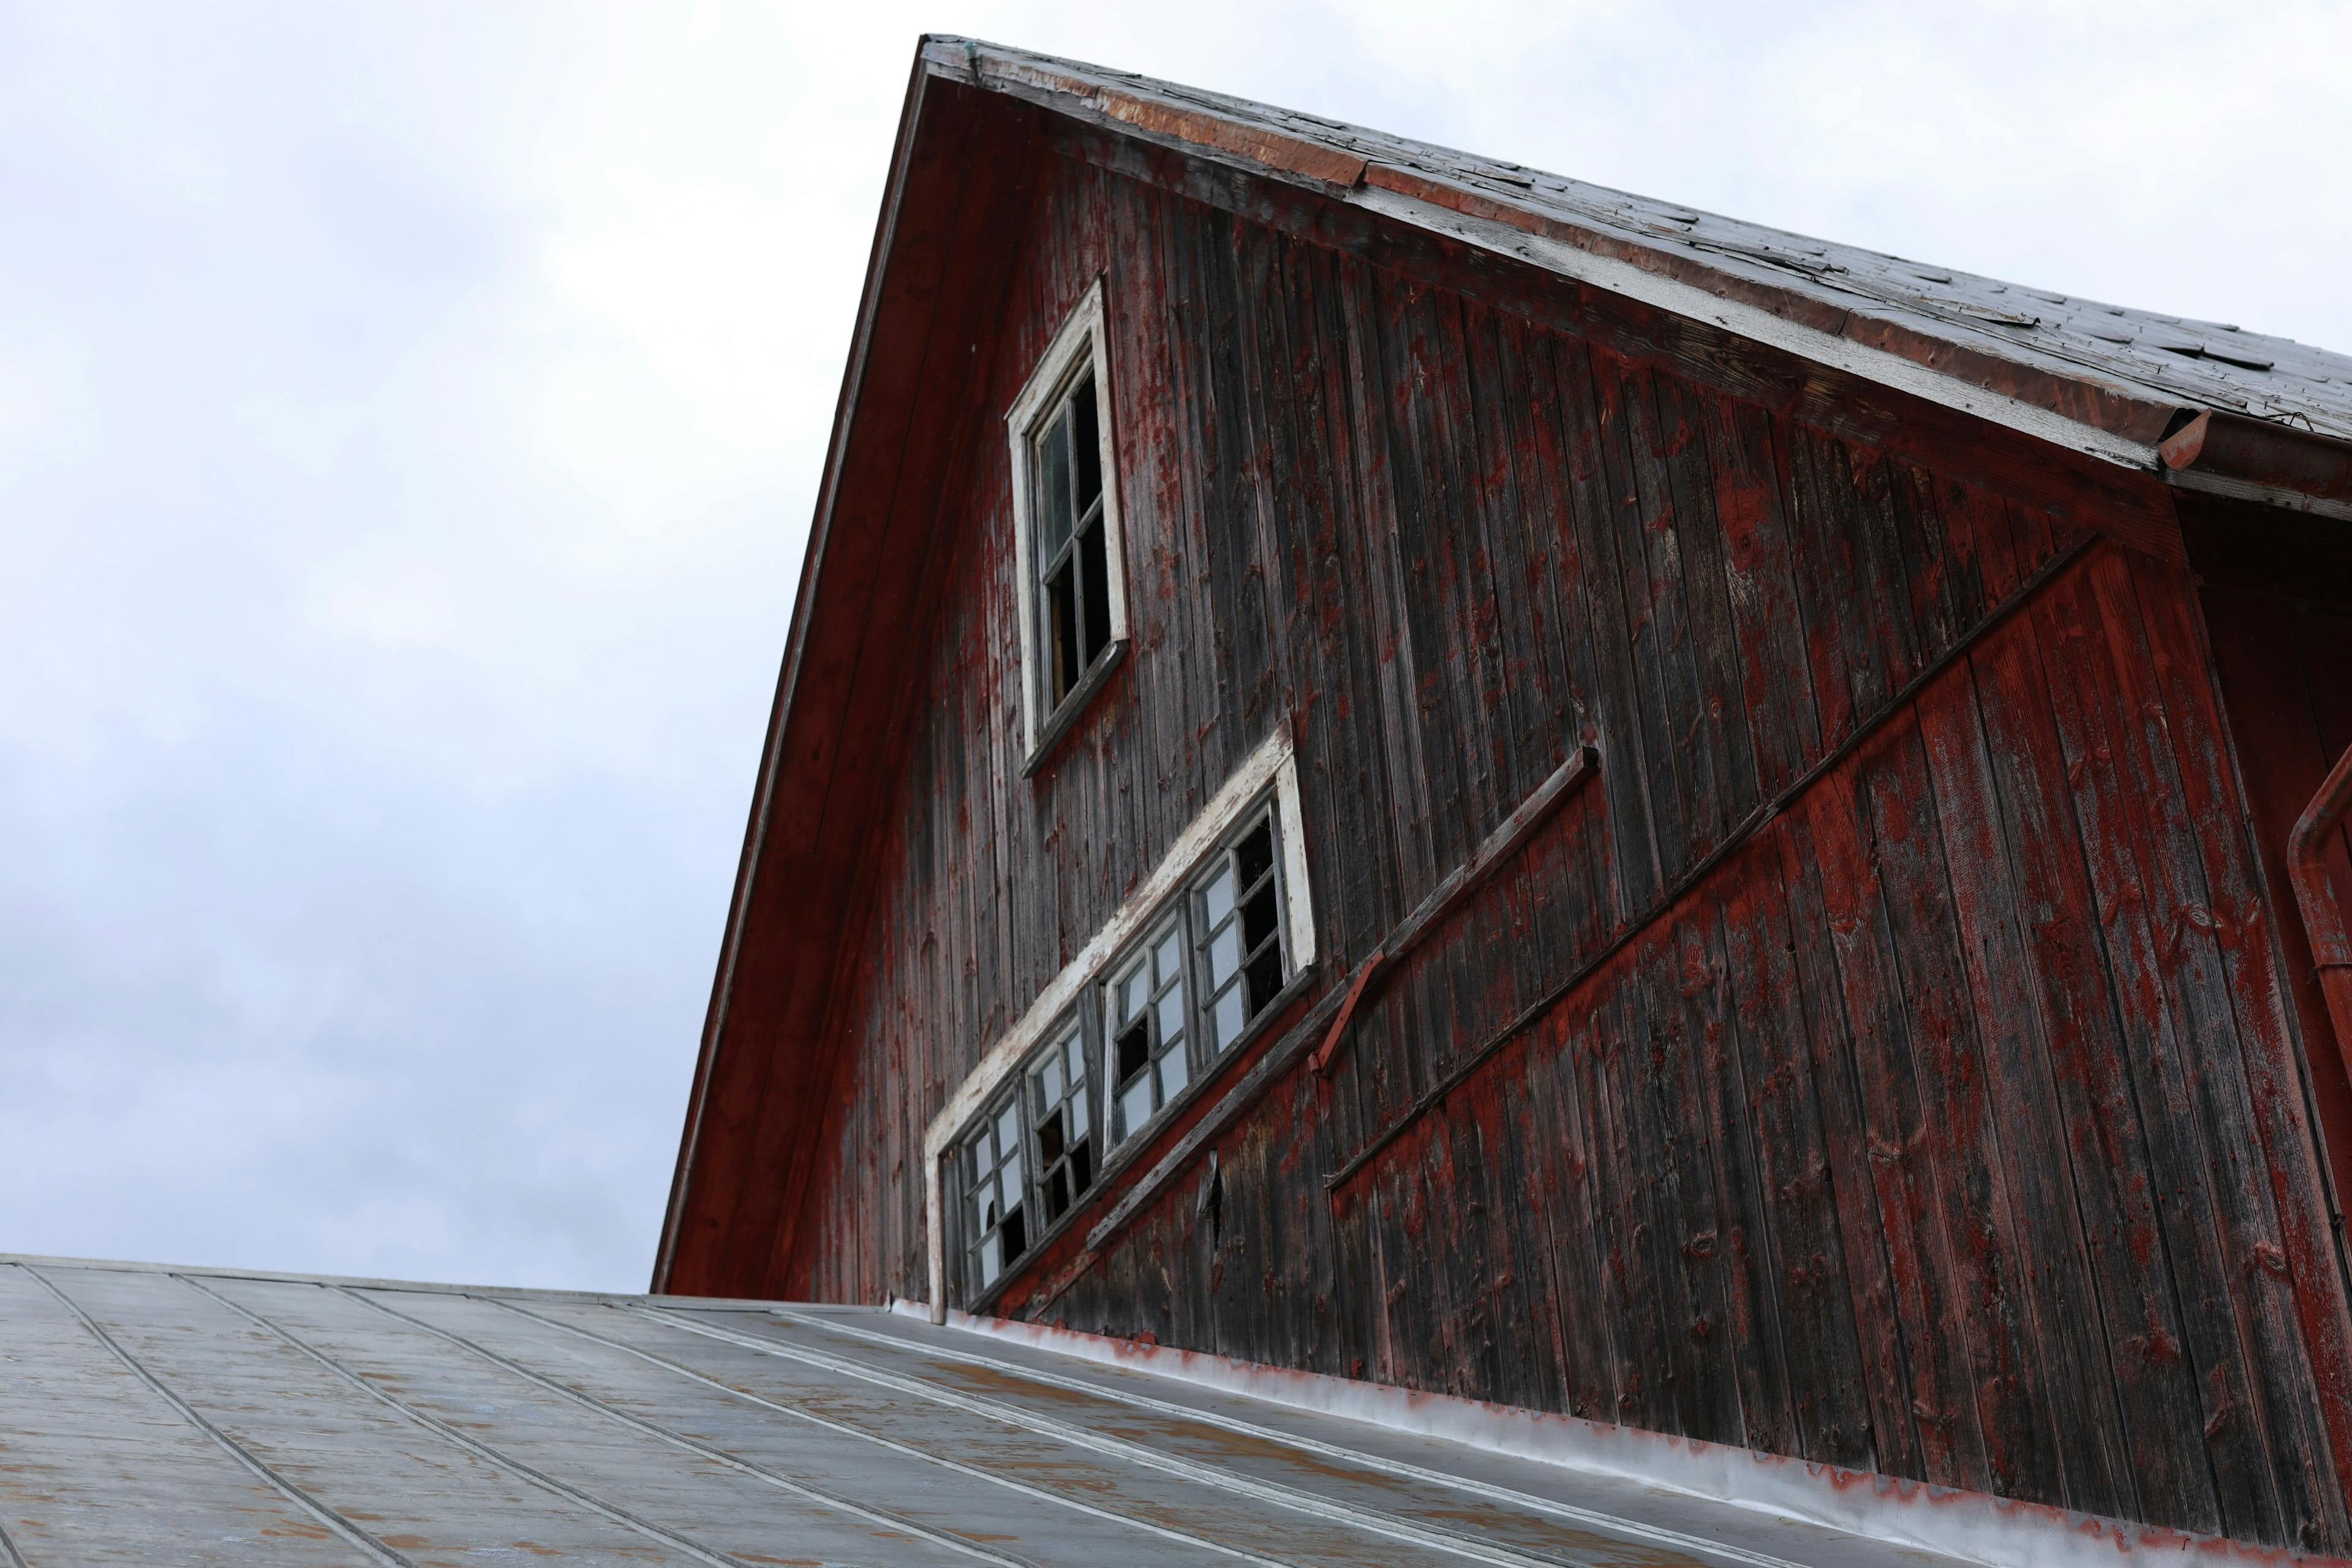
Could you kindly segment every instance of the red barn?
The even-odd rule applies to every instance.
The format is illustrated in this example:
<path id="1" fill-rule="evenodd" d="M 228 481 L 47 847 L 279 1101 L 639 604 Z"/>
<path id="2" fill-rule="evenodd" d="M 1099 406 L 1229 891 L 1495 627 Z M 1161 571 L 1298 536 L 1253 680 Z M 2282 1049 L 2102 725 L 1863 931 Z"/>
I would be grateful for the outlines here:
<path id="1" fill-rule="evenodd" d="M 2352 1549 L 2352 1310 L 2338 1191 L 2352 1174 L 2351 1016 L 2342 830 L 2352 723 L 2352 360 L 2251 333 L 1957 274 L 1216 95 L 961 40 L 927 39 L 913 71 L 751 814 L 653 1287 L 666 1292 L 874 1303 L 892 1297 L 1480 1399 L 2257 1542 Z"/>

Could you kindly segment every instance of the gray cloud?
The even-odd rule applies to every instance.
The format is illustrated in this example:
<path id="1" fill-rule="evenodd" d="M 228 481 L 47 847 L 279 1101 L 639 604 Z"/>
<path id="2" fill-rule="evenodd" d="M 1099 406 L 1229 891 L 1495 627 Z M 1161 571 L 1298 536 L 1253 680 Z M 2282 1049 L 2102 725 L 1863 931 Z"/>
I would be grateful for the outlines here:
<path id="1" fill-rule="evenodd" d="M 906 7 L 42 6 L 0 4 L 0 1248 L 582 1286 L 637 1287 L 649 1263 L 766 705 L 919 14 Z M 1879 6 L 1244 5 L 978 7 L 952 24 L 980 35 L 1256 95 L 1743 216 L 2052 286 L 2349 347 L 2347 21 L 2323 8 L 2272 7 L 2216 35 L 2189 5 L 1991 6 L 1935 17 Z"/>

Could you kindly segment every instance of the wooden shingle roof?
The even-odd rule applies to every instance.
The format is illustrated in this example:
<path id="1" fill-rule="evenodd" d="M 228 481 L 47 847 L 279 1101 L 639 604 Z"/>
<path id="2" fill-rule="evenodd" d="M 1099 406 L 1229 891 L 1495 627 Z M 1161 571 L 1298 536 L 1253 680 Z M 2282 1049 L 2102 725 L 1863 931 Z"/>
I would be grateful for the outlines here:
<path id="1" fill-rule="evenodd" d="M 2352 356 L 2242 329 L 2061 294 L 1766 226 L 1348 123 L 1137 75 L 960 38 L 929 38 L 924 53 L 934 71 L 1197 152 L 1244 161 L 1409 221 L 1445 213 L 1457 237 L 1695 315 L 1712 316 L 1733 331 L 1808 352 L 1802 338 L 1825 338 L 1861 352 L 1842 368 L 1871 374 L 1871 358 L 1882 355 L 1992 399 L 1970 410 L 2001 418 L 2010 404 L 2055 416 L 2074 430 L 2008 418 L 2062 444 L 2134 466 L 2190 468 L 2199 454 L 2158 453 L 2157 446 L 2200 413 L 2326 440 L 2321 448 L 2233 461 L 2209 448 L 2200 479 L 2237 467 L 2261 470 L 2197 487 L 2242 494 L 2251 482 L 2286 489 L 2261 498 L 2334 510 L 2352 499 Z M 1916 393 L 1917 378 L 1880 375 Z M 2238 437 L 2266 444 L 2261 429 Z"/>

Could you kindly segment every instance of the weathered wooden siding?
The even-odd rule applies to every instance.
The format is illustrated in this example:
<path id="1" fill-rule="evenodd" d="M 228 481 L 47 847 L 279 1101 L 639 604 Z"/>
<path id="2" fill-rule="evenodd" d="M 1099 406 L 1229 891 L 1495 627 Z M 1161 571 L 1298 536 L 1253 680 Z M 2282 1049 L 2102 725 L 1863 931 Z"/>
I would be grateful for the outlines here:
<path id="1" fill-rule="evenodd" d="M 2352 743 L 2352 529 L 2333 521 L 2208 499 L 2184 506 L 2205 620 L 2246 786 L 2252 830 L 2262 855 L 2280 931 L 2288 989 L 2306 1042 L 2305 1058 L 2338 1198 L 2352 1186 L 2352 1084 L 2347 1084 L 2344 1051 L 2329 1020 L 2286 870 L 2287 838 L 2333 763 Z M 2334 885 L 2352 900 L 2352 837 L 2340 831 L 2332 850 Z"/>
<path id="2" fill-rule="evenodd" d="M 1297 726 L 1320 945 L 1339 978 L 1579 742 L 1599 746 L 1601 778 L 1367 1006 L 1329 1077 L 1294 1072 L 1218 1142 L 1218 1204 L 1180 1180 L 1059 1296 L 1014 1305 L 1080 1327 L 1545 1408 L 2271 1542 L 2350 1543 L 2338 1474 L 2343 1289 L 2268 912 L 2186 571 L 2089 536 L 2083 525 L 1737 395 L 1702 366 L 1649 362 L 1079 161 L 1051 161 L 1006 304 L 991 406 L 1005 406 L 1071 301 L 1106 271 L 1134 653 L 1050 768 L 1023 779 L 1006 458 L 1000 439 L 976 444 L 867 921 L 822 1138 L 764 1284 L 777 1294 L 862 1300 L 923 1293 L 921 1131 L 936 1107 L 1276 721 Z M 1832 765 L 1760 826 L 1755 816 L 1829 758 Z M 1433 1104 L 1431 1089 L 1479 1052 L 1477 1069 Z"/>

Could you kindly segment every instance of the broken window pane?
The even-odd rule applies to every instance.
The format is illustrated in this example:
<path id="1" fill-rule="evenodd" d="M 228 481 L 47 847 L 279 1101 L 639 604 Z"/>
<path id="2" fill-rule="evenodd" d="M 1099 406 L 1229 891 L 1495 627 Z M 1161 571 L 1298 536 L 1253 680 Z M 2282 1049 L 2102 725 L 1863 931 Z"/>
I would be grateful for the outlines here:
<path id="1" fill-rule="evenodd" d="M 1097 384 L 1090 373 L 1080 375 L 1031 437 L 1031 491 L 1034 516 L 1031 570 L 1036 587 L 1038 682 L 1047 710 L 1057 707 L 1077 688 L 1110 643 L 1111 594 L 1100 444 L 1101 421 Z"/>
<path id="2" fill-rule="evenodd" d="M 1073 502 L 1076 512 L 1082 514 L 1101 496 L 1098 429 L 1098 407 L 1092 377 L 1082 377 L 1072 389 L 1068 408 L 1069 442 L 1074 464 Z"/>
<path id="3" fill-rule="evenodd" d="M 1207 1000 L 1208 1045 L 1212 1055 L 1225 1049 L 1279 992 L 1286 973 L 1280 932 L 1280 892 L 1275 870 L 1276 843 L 1273 813 L 1263 812 L 1214 861 L 1197 887 L 1196 903 Z"/>
<path id="4" fill-rule="evenodd" d="M 1040 562 L 1048 567 L 1061 553 L 1073 531 L 1074 516 L 1069 488 L 1069 432 L 1066 412 L 1055 416 L 1039 443 L 1036 495 L 1038 521 L 1038 547 Z"/>
<path id="5" fill-rule="evenodd" d="M 987 1113 L 962 1146 L 965 1234 L 970 1260 L 966 1288 L 975 1294 L 992 1285 L 1025 1249 L 1027 1244 L 1023 1173 L 1023 1131 L 1019 1101 L 1010 1099 Z"/>
<path id="6" fill-rule="evenodd" d="M 1091 1182 L 1094 1166 L 1088 1124 L 1082 1033 L 1074 1019 L 1064 1035 L 1055 1037 L 1031 1075 L 1031 1111 L 1035 1128 L 1045 1224 L 1053 1224 L 1083 1194 Z"/>
<path id="7" fill-rule="evenodd" d="M 1185 930 L 1181 910 L 1121 972 L 1108 994 L 1114 1052 L 1114 1141 L 1123 1141 L 1151 1118 L 1188 1080 L 1189 998 L 1184 972 Z"/>

